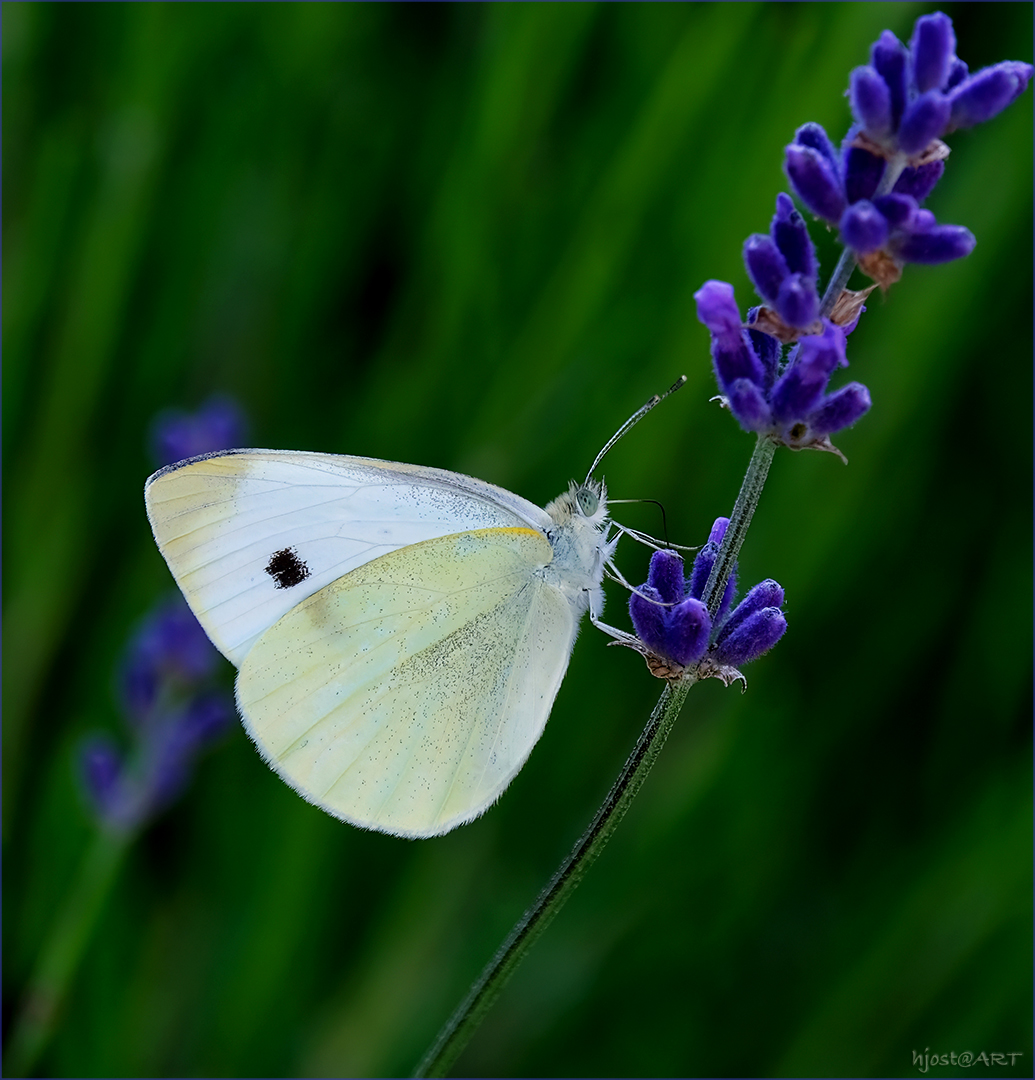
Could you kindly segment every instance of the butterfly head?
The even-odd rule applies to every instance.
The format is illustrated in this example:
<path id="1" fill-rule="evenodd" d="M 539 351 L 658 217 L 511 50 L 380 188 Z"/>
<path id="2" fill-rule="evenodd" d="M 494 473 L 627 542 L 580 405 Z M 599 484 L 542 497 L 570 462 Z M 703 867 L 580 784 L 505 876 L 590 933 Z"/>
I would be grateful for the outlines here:
<path id="1" fill-rule="evenodd" d="M 581 483 L 572 480 L 567 490 L 547 505 L 546 511 L 560 526 L 572 525 L 577 522 L 588 524 L 598 530 L 602 530 L 608 521 L 606 485 L 602 482 L 589 478 Z"/>

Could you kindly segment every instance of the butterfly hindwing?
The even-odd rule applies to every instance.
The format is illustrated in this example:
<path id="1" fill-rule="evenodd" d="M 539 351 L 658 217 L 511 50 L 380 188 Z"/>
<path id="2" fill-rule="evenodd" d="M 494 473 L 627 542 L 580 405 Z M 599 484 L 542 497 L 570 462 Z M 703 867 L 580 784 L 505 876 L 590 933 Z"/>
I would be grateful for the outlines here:
<path id="1" fill-rule="evenodd" d="M 541 532 L 523 527 L 481 529 L 415 543 L 369 562 L 310 596 L 263 634 L 244 659 L 236 686 L 247 729 L 273 767 L 309 800 L 353 824 L 412 837 L 435 836 L 477 816 L 495 800 L 520 768 L 541 733 L 565 671 L 577 629 L 571 605 L 541 574 L 554 553 Z"/>
<path id="2" fill-rule="evenodd" d="M 365 563 L 400 548 L 436 537 L 472 529 L 520 526 L 543 530 L 552 524 L 543 509 L 496 486 L 446 471 L 362 458 L 289 451 L 248 450 L 209 455 L 167 467 L 149 478 L 144 495 L 155 538 L 190 606 L 216 646 L 238 667 L 257 638 L 299 603 Z"/>

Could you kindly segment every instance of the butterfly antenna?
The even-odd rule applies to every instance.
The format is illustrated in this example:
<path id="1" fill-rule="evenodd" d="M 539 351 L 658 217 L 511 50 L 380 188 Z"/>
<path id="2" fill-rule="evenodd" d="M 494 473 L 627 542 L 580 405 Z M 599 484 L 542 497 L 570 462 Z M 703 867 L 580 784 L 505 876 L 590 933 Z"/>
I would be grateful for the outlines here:
<path id="1" fill-rule="evenodd" d="M 658 404 L 685 384 L 687 378 L 684 374 L 662 395 L 653 395 L 646 403 L 624 422 L 618 430 L 608 441 L 596 457 L 586 476 L 587 483 L 600 462 L 609 450 L 644 416 Z"/>
<path id="2" fill-rule="evenodd" d="M 613 499 L 609 500 L 609 504 L 651 503 L 660 509 L 662 518 L 664 542 L 664 547 L 670 547 L 667 528 L 667 518 L 664 505 L 658 500 L 647 498 L 641 499 Z"/>

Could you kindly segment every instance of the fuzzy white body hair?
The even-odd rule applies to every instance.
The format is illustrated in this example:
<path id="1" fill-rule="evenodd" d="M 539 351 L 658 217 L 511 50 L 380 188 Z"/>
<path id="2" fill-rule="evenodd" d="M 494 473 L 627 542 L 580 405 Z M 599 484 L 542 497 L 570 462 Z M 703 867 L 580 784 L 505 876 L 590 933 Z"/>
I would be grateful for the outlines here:
<path id="1" fill-rule="evenodd" d="M 554 551 L 553 561 L 544 569 L 544 577 L 567 598 L 578 621 L 588 608 L 594 616 L 600 617 L 604 606 L 602 583 L 605 565 L 612 555 L 618 538 L 607 542 L 603 537 L 608 525 L 606 489 L 604 484 L 591 481 L 581 486 L 572 481 L 567 490 L 544 507 L 555 525 L 546 533 Z M 596 502 L 596 509 L 590 514 L 585 514 L 578 495 L 587 491 Z"/>

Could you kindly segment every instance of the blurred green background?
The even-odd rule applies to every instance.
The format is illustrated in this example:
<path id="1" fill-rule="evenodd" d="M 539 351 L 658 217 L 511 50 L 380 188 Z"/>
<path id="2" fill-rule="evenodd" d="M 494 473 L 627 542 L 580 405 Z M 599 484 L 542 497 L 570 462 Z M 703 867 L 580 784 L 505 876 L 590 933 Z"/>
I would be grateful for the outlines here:
<path id="1" fill-rule="evenodd" d="M 468 471 L 544 504 L 578 475 L 625 416 L 684 371 L 690 382 L 610 454 L 605 471 L 613 497 L 664 499 L 672 539 L 699 544 L 715 516 L 729 512 L 753 444 L 720 409 L 691 295 L 707 277 L 733 281 L 743 308 L 751 301 L 739 249 L 748 233 L 766 230 L 782 180 L 782 148 L 802 121 L 819 120 L 838 141 L 848 124 L 846 77 L 885 26 L 906 40 L 924 4 L 197 5 L 3 4 L 4 1014 L 8 1021 L 95 830 L 77 789 L 72 757 L 86 732 L 121 731 L 112 674 L 133 625 L 172 585 L 143 513 L 148 427 L 156 411 L 231 392 L 251 416 L 254 445 L 368 455 Z M 740 562 L 745 585 L 772 575 L 786 587 L 789 634 L 774 652 L 749 668 L 746 696 L 713 682 L 695 687 L 668 747 L 614 841 L 525 963 L 456 1067 L 458 1075 L 908 1075 L 914 1050 L 1024 1053 L 1015 1066 L 982 1075 L 1032 1075 L 1031 613 L 1032 90 L 988 125 L 952 136 L 950 167 L 928 206 L 979 238 L 971 258 L 945 267 L 911 267 L 885 299 L 876 294 L 850 343 L 851 375 L 871 388 L 872 414 L 836 440 L 850 460 L 780 451 Z M 480 820 L 441 839 L 415 843 L 352 829 L 302 802 L 264 766 L 240 727 L 201 763 L 191 789 L 134 846 L 105 906 L 40 1069 L 46 1075 L 406 1075 L 487 958 L 594 813 L 659 694 L 642 661 L 585 628 L 543 740 L 499 804 Z M 947 4 L 971 70 L 1002 59 L 1031 60 L 1031 4 Z M 631 581 L 644 580 L 648 553 L 625 541 L 618 562 Z M 616 507 L 625 523 L 659 532 L 656 509 Z M 611 621 L 627 626 L 622 590 L 609 586 Z M 814 226 L 827 271 L 837 251 Z"/>

